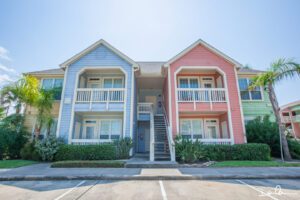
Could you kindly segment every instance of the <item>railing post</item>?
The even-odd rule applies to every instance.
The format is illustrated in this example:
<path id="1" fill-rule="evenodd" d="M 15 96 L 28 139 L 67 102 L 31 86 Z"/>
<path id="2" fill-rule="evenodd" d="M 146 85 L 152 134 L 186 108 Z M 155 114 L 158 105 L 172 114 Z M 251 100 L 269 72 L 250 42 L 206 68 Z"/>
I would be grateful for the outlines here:
<path id="1" fill-rule="evenodd" d="M 110 98 L 110 89 L 108 89 L 107 92 L 108 92 L 106 102 L 106 110 L 108 110 Z"/>
<path id="2" fill-rule="evenodd" d="M 194 110 L 196 110 L 196 100 L 195 98 L 196 94 L 195 96 L 196 91 L 194 90 L 192 90 L 193 96 Z"/>
<path id="3" fill-rule="evenodd" d="M 210 92 L 208 92 L 209 96 L 210 108 L 212 111 L 212 90 L 211 89 L 207 90 Z"/>
<path id="4" fill-rule="evenodd" d="M 91 89 L 90 94 L 90 100 L 89 98 L 90 102 L 90 106 L 89 108 L 91 111 L 92 106 L 93 96 L 93 89 Z"/>

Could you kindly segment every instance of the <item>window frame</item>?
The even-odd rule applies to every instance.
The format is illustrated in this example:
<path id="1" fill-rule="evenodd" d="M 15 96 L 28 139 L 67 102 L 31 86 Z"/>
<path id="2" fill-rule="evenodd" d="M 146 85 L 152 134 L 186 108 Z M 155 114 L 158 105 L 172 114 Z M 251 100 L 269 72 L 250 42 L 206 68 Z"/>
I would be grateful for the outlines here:
<path id="1" fill-rule="evenodd" d="M 182 89 L 196 89 L 201 88 L 201 86 L 200 77 L 196 76 L 178 76 L 178 80 L 176 81 L 178 81 L 177 88 Z M 180 80 L 181 80 L 183 79 L 187 79 L 188 81 L 188 88 L 184 88 L 180 87 Z M 190 85 L 190 79 L 197 79 L 198 87 L 199 88 L 191 88 Z"/>
<path id="2" fill-rule="evenodd" d="M 83 126 L 82 131 L 82 138 L 80 139 L 89 140 L 100 140 L 100 142 L 110 142 L 116 139 L 111 139 L 111 136 L 114 135 L 118 135 L 116 134 L 112 134 L 112 121 L 118 121 L 120 124 L 120 131 L 119 138 L 121 138 L 123 133 L 123 120 L 120 118 L 109 118 L 99 119 L 89 118 L 85 118 L 81 121 L 83 121 L 82 126 Z M 102 121 L 109 121 L 109 130 L 108 139 L 102 139 L 100 138 L 101 124 Z M 87 139 L 86 136 L 86 127 L 94 127 L 94 138 L 90 139 Z M 85 123 L 88 121 L 95 121 L 95 123 Z"/>
<path id="3" fill-rule="evenodd" d="M 220 136 L 220 126 L 219 119 L 217 118 L 205 118 L 204 121 L 204 137 L 205 135 L 204 139 L 223 139 Z M 216 128 L 216 136 L 218 137 L 214 138 L 207 138 L 206 135 L 207 137 L 207 132 L 208 126 L 215 126 Z M 216 121 L 215 124 L 208 124 L 211 122 L 206 122 L 210 120 L 214 120 Z"/>
<path id="4" fill-rule="evenodd" d="M 59 79 L 63 80 L 62 81 L 62 83 L 60 97 L 61 98 L 57 99 L 54 96 L 54 101 L 61 101 L 62 97 L 62 92 L 64 85 L 64 77 L 44 77 L 46 78 L 41 78 L 40 83 L 40 89 L 44 89 L 43 86 L 44 80 L 52 80 L 50 91 L 51 90 L 55 89 L 55 81 Z M 46 88 L 45 90 L 47 90 Z"/>
<path id="5" fill-rule="evenodd" d="M 246 77 L 239 77 L 238 80 L 238 84 L 241 100 L 242 101 L 246 102 L 248 101 L 255 102 L 255 101 L 257 102 L 264 101 L 264 92 L 262 86 L 258 86 L 260 90 L 259 91 L 261 95 L 261 99 L 253 99 L 252 97 L 252 93 L 250 93 L 254 91 L 258 92 L 258 90 L 249 90 L 247 87 L 247 90 L 241 90 L 241 88 L 239 82 L 240 79 L 246 79 L 247 85 L 248 88 L 250 83 L 250 78 Z M 248 92 L 249 98 L 250 99 L 242 99 L 241 91 L 242 92 Z"/>
<path id="6" fill-rule="evenodd" d="M 200 132 L 202 133 L 200 134 L 194 134 L 197 135 L 201 135 L 201 138 L 198 138 L 199 139 L 199 140 L 204 139 L 204 120 L 201 118 L 181 118 L 179 123 L 180 127 L 180 135 L 190 135 L 192 140 L 196 140 L 197 138 L 195 138 L 194 137 L 193 125 L 193 121 L 200 121 L 201 127 Z M 182 122 L 184 121 L 188 121 L 190 126 L 189 134 L 182 134 L 183 130 L 182 132 Z"/>
<path id="7" fill-rule="evenodd" d="M 104 86 L 104 80 L 107 79 L 112 79 L 112 87 L 110 88 L 105 88 L 108 89 L 120 89 L 125 88 L 125 83 L 124 79 L 126 79 L 122 76 L 114 76 L 116 77 L 110 76 L 106 76 L 108 77 L 88 77 L 87 84 L 87 88 L 92 88 L 91 85 L 92 84 L 99 84 L 98 90 L 99 89 L 105 89 Z M 114 80 L 117 79 L 121 79 L 122 83 L 122 87 L 116 88 L 114 88 Z M 100 79 L 98 80 L 89 80 L 91 79 Z"/>

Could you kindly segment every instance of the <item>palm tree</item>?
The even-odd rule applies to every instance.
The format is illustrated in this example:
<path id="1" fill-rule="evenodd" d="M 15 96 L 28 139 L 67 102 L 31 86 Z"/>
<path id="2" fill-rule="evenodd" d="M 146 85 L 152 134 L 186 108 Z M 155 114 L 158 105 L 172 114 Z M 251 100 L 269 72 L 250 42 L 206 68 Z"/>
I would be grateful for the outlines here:
<path id="1" fill-rule="evenodd" d="M 276 121 L 279 127 L 280 140 L 281 144 L 281 156 L 283 160 L 283 155 L 286 160 L 292 160 L 291 156 L 289 152 L 288 144 L 285 133 L 285 126 L 281 121 L 279 111 L 280 110 L 277 99 L 274 89 L 274 85 L 284 79 L 292 78 L 295 76 L 299 76 L 300 78 L 300 64 L 297 63 L 292 60 L 294 59 L 289 59 L 281 58 L 271 64 L 270 69 L 266 71 L 266 72 L 256 76 L 252 81 L 252 84 L 250 85 L 250 89 L 252 89 L 257 86 L 262 86 L 267 89 L 274 113 L 275 115 Z"/>
<path id="2" fill-rule="evenodd" d="M 10 106 L 14 105 L 16 114 L 20 114 L 22 108 L 25 104 L 29 105 L 33 105 L 38 95 L 39 91 L 39 81 L 34 77 L 27 75 L 22 76 L 18 81 L 10 83 L 10 84 L 4 87 L 1 91 L 1 104 L 7 104 Z"/>
<path id="3" fill-rule="evenodd" d="M 39 95 L 35 102 L 33 106 L 36 107 L 38 112 L 37 117 L 37 122 L 35 128 L 35 135 L 36 137 L 40 134 L 42 127 L 46 125 L 47 130 L 47 134 L 49 134 L 49 131 L 53 122 L 52 115 L 51 117 L 51 112 L 53 105 L 54 100 L 53 95 L 53 91 L 49 91 L 41 89 L 39 93 Z"/>

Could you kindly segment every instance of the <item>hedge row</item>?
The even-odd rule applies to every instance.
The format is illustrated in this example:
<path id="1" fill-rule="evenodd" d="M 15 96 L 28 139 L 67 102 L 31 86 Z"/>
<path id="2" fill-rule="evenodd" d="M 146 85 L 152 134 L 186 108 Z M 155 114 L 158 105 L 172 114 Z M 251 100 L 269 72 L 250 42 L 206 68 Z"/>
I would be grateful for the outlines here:
<path id="1" fill-rule="evenodd" d="M 86 161 L 79 160 L 75 161 L 61 161 L 55 162 L 51 164 L 51 167 L 56 168 L 123 168 L 125 163 L 124 161 L 110 160 L 98 160 Z"/>
<path id="2" fill-rule="evenodd" d="M 204 157 L 209 160 L 219 161 L 228 160 L 262 160 L 260 161 L 266 160 L 270 160 L 271 158 L 271 152 L 270 147 L 266 144 L 253 143 L 249 143 L 247 144 L 223 145 L 203 145 L 204 151 Z"/>
<path id="3" fill-rule="evenodd" d="M 116 147 L 114 144 L 98 144 L 96 145 L 62 145 L 59 149 L 55 156 L 55 160 L 57 161 L 66 160 L 114 160 L 117 158 Z"/>

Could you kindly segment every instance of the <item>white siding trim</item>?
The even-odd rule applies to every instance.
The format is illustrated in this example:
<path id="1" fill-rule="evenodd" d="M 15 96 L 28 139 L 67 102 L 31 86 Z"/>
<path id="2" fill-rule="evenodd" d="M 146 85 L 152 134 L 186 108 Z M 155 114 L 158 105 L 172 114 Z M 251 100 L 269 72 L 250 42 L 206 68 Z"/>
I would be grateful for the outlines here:
<path id="1" fill-rule="evenodd" d="M 181 66 L 175 71 L 173 79 L 176 81 L 176 77 L 179 72 L 183 69 L 213 69 L 217 71 L 223 75 L 224 79 L 224 88 L 226 88 L 226 93 L 225 93 L 227 101 L 227 109 L 228 119 L 230 134 L 231 144 L 234 144 L 234 138 L 232 122 L 231 109 L 230 101 L 228 93 L 227 78 L 226 73 L 217 66 Z M 175 96 L 176 108 L 175 112 L 177 116 L 176 117 L 177 133 L 179 130 L 179 123 L 178 125 L 179 120 L 178 103 L 177 99 L 176 84 L 175 86 Z"/>
<path id="2" fill-rule="evenodd" d="M 75 113 L 74 110 L 76 99 L 75 95 L 79 79 L 79 77 L 85 70 L 90 69 L 100 69 L 98 70 L 105 69 L 120 69 L 125 75 L 125 95 L 126 99 L 124 101 L 124 109 L 126 112 L 127 96 L 127 80 L 128 82 L 127 76 L 128 78 L 127 73 L 122 67 L 122 66 L 92 66 L 88 67 L 84 67 L 79 70 L 76 74 L 75 87 L 74 85 L 73 95 L 73 99 L 71 111 L 71 116 L 69 130 L 68 141 L 69 145 L 71 143 L 72 135 L 73 128 L 74 118 Z M 127 112 L 123 113 L 125 123 L 124 123 L 123 130 L 123 134 L 125 134 L 125 130 L 127 130 L 124 128 L 126 125 L 126 113 Z"/>
<path id="3" fill-rule="evenodd" d="M 238 78 L 236 67 L 234 70 L 235 70 L 236 82 L 238 91 L 239 103 L 240 110 L 242 123 L 243 128 L 244 142 L 247 143 L 247 140 L 245 127 L 244 116 L 242 104 L 241 100 L 240 91 L 238 80 L 239 76 Z"/>
<path id="4" fill-rule="evenodd" d="M 132 78 L 131 87 L 131 107 L 130 112 L 131 110 L 130 115 L 131 115 L 130 118 L 130 137 L 133 138 L 133 124 L 137 122 L 135 122 L 133 120 L 134 109 L 137 109 L 135 108 L 134 107 L 134 86 L 135 88 L 134 81 L 135 81 L 134 74 L 134 70 L 132 70 L 132 75 L 131 80 Z"/>
<path id="5" fill-rule="evenodd" d="M 65 72 L 63 85 L 61 98 L 60 102 L 60 106 L 58 118 L 58 121 L 56 133 L 56 137 L 59 137 L 59 133 L 60 129 L 61 119 L 62 111 L 64 103 L 65 91 L 67 76 L 69 67 L 67 65 L 65 71 Z"/>

